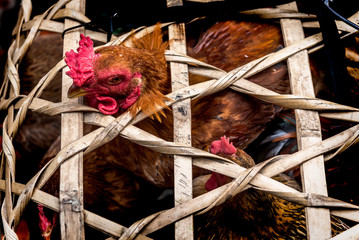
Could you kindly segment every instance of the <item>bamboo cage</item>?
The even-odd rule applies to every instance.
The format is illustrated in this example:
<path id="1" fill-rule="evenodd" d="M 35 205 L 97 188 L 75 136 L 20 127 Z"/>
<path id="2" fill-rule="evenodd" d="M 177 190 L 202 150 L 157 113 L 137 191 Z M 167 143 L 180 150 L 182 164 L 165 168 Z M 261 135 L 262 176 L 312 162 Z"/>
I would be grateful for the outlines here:
<path id="1" fill-rule="evenodd" d="M 62 239 L 85 239 L 84 224 L 103 232 L 113 239 L 150 239 L 147 235 L 175 222 L 175 239 L 193 239 L 193 214 L 209 207 L 217 200 L 229 194 L 233 195 L 252 187 L 264 190 L 282 198 L 302 204 L 306 206 L 307 230 L 311 239 L 359 239 L 359 225 L 355 225 L 348 230 L 332 238 L 330 231 L 330 214 L 359 223 L 359 207 L 327 196 L 324 167 L 324 162 L 358 142 L 359 124 L 324 140 L 315 133 L 320 132 L 319 116 L 353 122 L 359 122 L 359 109 L 316 98 L 313 89 L 301 86 L 312 86 L 309 64 L 306 60 L 310 53 L 322 47 L 322 37 L 320 33 L 304 38 L 303 25 L 309 26 L 316 23 L 308 22 L 302 25 L 301 18 L 313 18 L 309 14 L 299 13 L 295 2 L 270 9 L 259 9 L 247 11 L 242 14 L 252 14 L 265 19 L 279 19 L 286 47 L 276 52 L 251 62 L 228 73 L 217 68 L 188 57 L 185 52 L 185 24 L 162 23 L 162 27 L 168 27 L 169 38 L 173 40 L 165 56 L 171 67 L 173 93 L 166 95 L 170 100 L 167 106 L 172 106 L 174 118 L 174 142 L 168 142 L 139 129 L 133 125 L 146 117 L 141 111 L 133 118 L 126 113 L 117 118 L 103 115 L 77 101 L 69 101 L 65 95 L 60 103 L 54 103 L 40 98 L 41 94 L 55 75 L 66 67 L 64 60 L 60 61 L 50 72 L 40 79 L 35 88 L 27 95 L 20 95 L 21 80 L 18 73 L 19 64 L 38 32 L 43 30 L 61 33 L 67 28 L 91 21 L 84 14 L 85 0 L 61 0 L 41 15 L 31 18 L 31 1 L 22 1 L 19 19 L 13 33 L 16 37 L 9 50 L 4 80 L 1 89 L 1 98 L 0 109 L 7 113 L 3 123 L 2 160 L 2 177 L 0 181 L 0 189 L 4 192 L 1 213 L 5 239 L 17 239 L 14 229 L 29 201 L 33 201 L 60 213 L 60 222 Z M 229 87 L 234 90 L 289 109 L 295 109 L 299 147 L 299 152 L 247 169 L 204 151 L 191 147 L 190 118 L 179 118 L 177 108 L 185 108 L 189 113 L 191 99 L 199 95 L 208 95 Z M 82 156 L 118 136 L 124 137 L 134 142 L 163 153 L 175 155 L 175 207 L 156 213 L 138 221 L 128 228 L 93 213 L 83 208 L 82 169 Z M 15 151 L 12 140 L 21 126 L 27 111 L 33 111 L 48 115 L 61 115 L 62 123 L 62 134 L 61 151 L 25 185 L 15 182 Z M 288 63 L 292 94 L 278 94 L 246 80 L 249 77 L 285 59 Z M 220 173 L 236 179 L 234 181 L 196 198 L 192 198 L 192 165 Z M 107 46 L 126 42 L 130 44 L 132 34 L 138 38 L 153 30 L 154 26 L 139 29 L 119 37 L 112 36 L 111 41 L 106 44 L 106 34 L 81 28 L 69 32 L 64 35 L 64 52 L 77 48 L 80 32 Z M 272 177 L 296 166 L 301 166 L 302 174 L 305 189 L 301 192 L 275 181 Z M 57 198 L 39 190 L 59 167 L 61 171 L 60 196 Z M 203 75 L 213 79 L 203 83 L 188 86 L 188 73 Z M 83 123 L 100 126 L 97 130 L 83 136 L 82 128 Z M 63 73 L 63 92 L 67 92 L 72 80 Z M 350 35 L 356 31 L 342 23 L 338 23 L 339 29 Z M 168 7 L 182 5 L 181 1 L 168 1 Z M 349 19 L 359 24 L 359 12 Z M 307 125 L 319 127 L 308 131 Z"/>

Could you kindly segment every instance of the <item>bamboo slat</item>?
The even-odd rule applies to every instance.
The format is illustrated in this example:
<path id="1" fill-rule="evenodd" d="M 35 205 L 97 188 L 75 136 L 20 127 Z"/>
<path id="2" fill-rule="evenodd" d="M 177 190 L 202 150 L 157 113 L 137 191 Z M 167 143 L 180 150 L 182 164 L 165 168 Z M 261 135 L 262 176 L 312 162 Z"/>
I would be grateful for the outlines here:
<path id="1" fill-rule="evenodd" d="M 250 15 L 254 15 L 264 19 L 272 19 L 291 18 L 315 18 L 316 16 L 312 14 L 302 13 L 297 12 L 299 11 L 294 11 L 289 9 L 271 8 L 258 8 L 260 9 L 247 10 L 239 12 L 241 14 Z"/>
<path id="2" fill-rule="evenodd" d="M 338 29 L 340 31 L 351 32 L 356 30 L 352 27 L 341 21 L 335 21 Z M 305 28 L 318 28 L 320 27 L 319 22 L 305 22 L 301 25 Z"/>
<path id="3" fill-rule="evenodd" d="M 292 93 L 301 96 L 315 97 L 310 68 L 308 53 L 304 50 L 288 58 L 287 62 L 289 73 Z M 317 143 L 321 142 L 321 127 L 318 113 L 314 111 L 303 110 L 295 109 L 298 149 L 304 149 Z M 301 165 L 301 172 L 303 191 L 309 193 L 315 193 L 327 195 L 327 191 L 323 156 L 319 156 Z M 316 208 L 306 207 L 306 217 L 307 233 L 308 239 L 327 239 L 331 237 L 331 230 L 330 213 L 328 209 L 322 208 Z M 285 46 L 290 45 L 300 40 L 304 39 L 304 34 L 300 20 L 292 19 L 280 19 Z M 281 8 L 297 11 L 296 2 L 289 3 L 291 4 L 281 6 Z"/>
<path id="4" fill-rule="evenodd" d="M 333 240 L 352 240 L 359 239 L 359 224 L 358 224 L 353 227 L 332 238 L 330 239 Z"/>
<path id="5" fill-rule="evenodd" d="M 60 190 L 59 194 L 60 202 L 60 216 L 61 238 L 65 240 L 76 239 L 85 239 L 84 232 L 83 197 L 83 153 L 81 152 L 72 157 L 60 167 Z M 61 148 L 83 136 L 83 117 L 82 113 L 66 113 L 61 115 Z M 72 49 L 76 49 L 80 38 L 80 29 L 76 29 L 73 31 L 67 32 L 64 37 L 63 49 L 64 53 Z M 70 100 L 67 96 L 67 92 L 72 83 L 72 79 L 66 75 L 67 67 L 62 71 L 62 102 L 81 102 L 81 99 L 76 99 Z M 84 13 L 86 0 L 74 0 L 66 5 L 66 8 L 72 9 L 76 11 Z M 78 25 L 78 22 L 69 19 L 65 19 L 64 24 L 65 29 Z"/>
<path id="6" fill-rule="evenodd" d="M 187 156 L 174 155 L 174 188 L 175 206 L 192 199 L 192 158 Z M 173 125 L 174 139 L 174 143 L 181 143 L 185 145 L 191 146 L 191 99 L 186 99 L 172 105 L 174 121 Z M 186 54 L 186 44 L 185 27 L 184 23 L 170 25 L 169 28 L 170 50 L 183 54 Z M 189 86 L 188 69 L 187 64 L 171 62 L 170 65 L 172 88 L 172 92 L 185 87 Z M 180 240 L 189 240 L 194 238 L 193 231 L 193 216 L 191 215 L 175 223 L 175 239 Z M 167 7 L 182 6 L 182 1 L 180 0 L 167 0 Z"/>

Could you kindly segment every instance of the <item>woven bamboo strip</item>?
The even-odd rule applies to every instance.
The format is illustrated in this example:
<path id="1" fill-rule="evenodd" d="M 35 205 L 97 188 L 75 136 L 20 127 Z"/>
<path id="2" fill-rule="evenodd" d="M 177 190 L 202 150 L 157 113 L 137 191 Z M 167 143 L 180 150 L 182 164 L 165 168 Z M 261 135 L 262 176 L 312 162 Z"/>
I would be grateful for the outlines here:
<path id="1" fill-rule="evenodd" d="M 85 23 L 89 23 L 91 20 L 88 18 L 82 13 L 73 9 L 65 8 L 66 9 L 61 9 L 56 12 L 56 14 L 51 18 L 53 19 L 57 19 L 70 18 L 77 21 Z"/>
<path id="2" fill-rule="evenodd" d="M 286 9 L 272 8 L 258 8 L 260 9 L 247 10 L 239 12 L 240 14 L 251 15 L 255 15 L 260 17 L 261 18 L 265 19 L 282 18 L 315 18 L 316 16 L 312 14 L 303 13 L 299 13 L 299 12 Z"/>
<path id="3" fill-rule="evenodd" d="M 315 97 L 313 85 L 311 77 L 310 66 L 307 52 L 304 50 L 288 58 L 287 62 L 289 73 L 292 93 L 297 95 L 304 96 Z M 314 111 L 302 110 L 296 109 L 295 111 L 297 134 L 298 149 L 304 149 L 317 143 L 321 142 L 321 129 L 320 125 L 319 114 Z M 301 172 L 303 191 L 309 193 L 315 193 L 327 195 L 327 191 L 323 156 L 319 156 L 301 165 Z M 306 207 L 306 222 L 308 239 L 327 239 L 331 237 L 331 226 L 329 209 L 313 208 Z M 304 39 L 304 34 L 300 20 L 292 19 L 281 19 L 281 23 L 284 41 L 286 46 L 290 45 L 300 40 Z M 283 8 L 297 11 L 296 2 L 289 3 L 291 4 L 280 6 Z"/>
<path id="4" fill-rule="evenodd" d="M 331 210 L 331 214 L 335 216 L 341 217 L 341 218 L 349 220 L 354 222 L 359 223 L 359 211 L 345 210 Z"/>
<path id="5" fill-rule="evenodd" d="M 12 139 L 17 133 L 18 129 L 25 117 L 28 105 L 26 102 L 21 110 L 17 113 L 14 119 L 15 114 L 13 105 L 9 106 L 6 118 L 5 118 L 3 126 L 3 145 L 1 175 L 2 178 L 3 167 L 5 164 L 5 175 L 6 183 L 5 198 L 1 210 L 1 214 L 5 239 L 17 239 L 14 229 L 17 225 L 19 223 L 20 215 L 15 215 L 13 210 L 12 189 L 12 184 L 15 180 L 15 160 L 16 158 L 14 148 L 12 144 Z M 1 88 L 2 95 L 1 99 L 4 99 L 8 93 L 10 98 L 15 97 L 19 95 L 20 84 L 19 77 L 17 70 L 20 62 L 25 54 L 34 37 L 38 27 L 41 21 L 48 11 L 44 11 L 46 12 L 40 16 L 35 23 L 33 28 L 22 42 L 18 41 L 13 41 L 8 51 L 8 59 L 6 66 L 6 72 L 3 84 Z M 18 18 L 17 26 L 21 25 L 24 20 L 29 20 L 29 16 L 31 13 L 31 2 L 24 1 L 21 11 Z M 18 40 L 20 36 L 20 32 L 17 32 Z"/>
<path id="6" fill-rule="evenodd" d="M 62 33 L 64 30 L 64 23 L 54 21 L 50 20 L 43 20 L 39 28 L 41 30 L 49 31 L 58 33 Z M 85 35 L 91 37 L 91 39 L 104 43 L 107 41 L 107 36 L 106 34 L 90 30 L 85 30 Z M 27 31 L 31 29 L 34 23 L 34 20 L 32 20 L 24 24 L 22 29 L 23 31 Z"/>
<path id="7" fill-rule="evenodd" d="M 76 239 L 85 239 L 84 233 L 83 198 L 83 153 L 80 152 L 60 166 L 60 190 L 59 194 L 60 202 L 60 216 L 61 238 L 65 240 Z M 82 113 L 67 113 L 62 115 L 61 120 L 61 148 L 83 136 L 83 130 Z M 80 29 L 66 33 L 64 39 L 63 49 L 64 53 L 72 49 L 76 49 L 78 45 Z M 72 85 L 72 79 L 65 74 L 68 68 L 64 68 L 62 75 L 62 102 L 68 102 L 72 101 L 77 102 L 82 100 L 78 99 L 69 100 L 67 96 L 68 87 Z M 83 13 L 85 9 L 85 0 L 74 0 L 66 5 L 66 8 L 72 9 Z M 64 22 L 64 27 L 69 28 L 78 25 L 78 22 L 66 18 Z"/>
<path id="8" fill-rule="evenodd" d="M 321 113 L 320 116 L 332 119 L 344 120 L 346 121 L 359 122 L 359 112 L 341 112 L 337 113 L 339 112 L 335 113 Z"/>
<path id="9" fill-rule="evenodd" d="M 116 237 L 120 237 L 126 229 L 124 226 L 108 220 L 89 211 L 84 210 L 84 220 L 86 224 L 107 234 Z M 40 190 L 35 190 L 31 198 L 35 202 L 43 205 L 46 207 L 58 212 L 60 207 L 59 199 L 51 195 Z M 13 182 L 12 185 L 12 192 L 17 195 L 21 194 L 25 187 L 25 185 L 18 183 Z M 0 190 L 5 191 L 5 181 L 0 179 Z M 142 235 L 138 235 L 138 240 L 149 240 L 152 239 Z"/>
<path id="10" fill-rule="evenodd" d="M 60 22 L 56 22 L 51 20 L 44 20 L 41 24 L 39 28 L 40 30 L 44 30 L 54 32 L 62 33 L 64 29 L 64 24 Z M 36 20 L 30 20 L 30 21 L 25 23 L 22 28 L 22 31 L 29 31 L 32 27 L 35 21 Z"/>

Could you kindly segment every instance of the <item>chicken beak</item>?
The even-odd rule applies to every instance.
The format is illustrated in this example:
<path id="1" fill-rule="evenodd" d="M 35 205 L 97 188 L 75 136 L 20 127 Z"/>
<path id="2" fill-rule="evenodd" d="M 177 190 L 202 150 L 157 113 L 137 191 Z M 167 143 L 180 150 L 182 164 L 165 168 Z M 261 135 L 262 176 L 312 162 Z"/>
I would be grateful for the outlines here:
<path id="1" fill-rule="evenodd" d="M 73 85 L 69 88 L 68 93 L 68 98 L 77 98 L 85 95 L 89 93 L 88 92 L 82 88 L 77 87 Z"/>

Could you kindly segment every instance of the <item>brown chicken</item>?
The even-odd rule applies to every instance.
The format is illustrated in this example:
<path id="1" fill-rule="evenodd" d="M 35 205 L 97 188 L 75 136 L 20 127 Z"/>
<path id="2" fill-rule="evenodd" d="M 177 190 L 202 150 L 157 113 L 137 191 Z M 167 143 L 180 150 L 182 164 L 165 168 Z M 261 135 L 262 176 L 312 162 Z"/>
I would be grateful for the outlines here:
<path id="1" fill-rule="evenodd" d="M 145 205 L 139 202 L 140 196 L 146 195 L 146 202 L 156 208 L 156 198 L 162 191 L 155 188 L 143 180 L 124 169 L 115 167 L 110 163 L 115 156 L 109 156 L 100 150 L 85 156 L 84 176 L 85 208 L 89 210 L 113 220 L 122 219 L 120 223 L 129 225 L 134 221 L 143 216 L 136 216 L 137 212 L 150 214 L 149 209 L 144 208 Z M 29 111 L 24 122 L 14 140 L 17 157 L 17 181 L 25 183 L 49 160 L 55 156 L 60 150 L 60 117 L 51 117 Z M 22 94 L 28 94 L 37 83 L 62 57 L 62 40 L 60 35 L 42 33 L 36 38 L 25 57 L 20 70 L 22 85 Z M 30 232 L 33 237 L 42 235 L 46 239 L 55 239 L 59 232 L 59 223 L 57 215 L 48 209 L 35 206 L 31 202 L 31 207 L 27 208 L 24 216 L 30 226 Z M 61 78 L 59 74 L 43 93 L 42 98 L 56 102 L 60 101 Z M 58 171 L 42 189 L 58 197 L 59 185 L 59 172 Z M 91 236 L 98 236 L 97 232 L 91 232 Z M 139 209 L 129 213 L 129 209 Z M 90 129 L 86 125 L 87 133 Z M 33 218 L 38 214 L 39 218 Z M 148 196 L 148 192 L 153 193 Z M 38 219 L 39 223 L 33 219 Z"/>
<path id="2" fill-rule="evenodd" d="M 114 161 L 115 156 L 106 154 L 105 152 L 98 151 L 94 151 L 84 156 L 83 180 L 84 194 L 84 208 L 90 211 L 114 221 L 119 221 L 124 225 L 129 225 L 140 218 L 150 214 L 154 211 L 159 210 L 162 203 L 156 199 L 162 193 L 162 189 L 159 189 L 133 174 L 125 169 L 113 166 L 110 162 Z M 59 239 L 58 214 L 50 210 L 43 209 L 40 204 L 38 213 L 41 235 L 46 239 Z M 60 174 L 57 170 L 55 173 L 44 186 L 42 190 L 59 197 L 59 182 Z M 52 145 L 40 164 L 40 168 L 56 155 L 60 150 L 60 137 Z M 88 239 L 101 239 L 106 236 L 87 227 L 86 234 Z"/>
<path id="3" fill-rule="evenodd" d="M 162 42 L 162 34 L 158 27 L 155 32 L 135 41 L 133 48 L 121 46 L 113 46 L 100 48 L 94 53 L 91 40 L 83 36 L 77 53 L 73 51 L 67 53 L 65 59 L 70 69 L 67 74 L 74 79 L 74 83 L 69 92 L 70 98 L 84 95 L 88 105 L 97 108 L 105 114 L 111 114 L 118 115 L 128 110 L 133 113 L 139 108 L 148 115 L 152 114 L 155 106 L 163 106 L 166 99 L 164 95 L 170 92 L 170 84 L 168 71 L 164 53 L 167 43 Z M 192 146 L 201 149 L 213 140 L 225 135 L 238 147 L 244 148 L 259 135 L 280 109 L 274 106 L 230 90 L 224 90 L 218 93 L 197 100 L 192 103 Z M 281 37 L 279 27 L 262 23 L 227 21 L 217 23 L 207 30 L 200 38 L 193 47 L 189 46 L 189 55 L 214 65 L 228 71 L 243 64 L 272 52 L 281 47 Z M 172 164 L 171 157 L 147 149 L 122 138 L 116 138 L 112 144 L 105 145 L 102 150 L 111 155 L 118 156 L 112 164 L 123 167 L 153 183 L 158 186 L 167 187 L 173 184 Z M 288 84 L 286 80 L 286 68 L 284 64 L 279 64 L 261 73 L 254 76 L 250 80 L 272 90 L 283 93 L 288 91 Z M 169 111 L 163 110 L 166 117 L 159 121 L 149 118 L 137 124 L 138 127 L 166 140 L 172 141 L 172 115 Z M 190 84 L 201 82 L 207 79 L 196 76 L 190 78 Z"/>
<path id="4" fill-rule="evenodd" d="M 24 121 L 13 141 L 15 148 L 21 156 L 17 161 L 17 182 L 26 183 L 38 170 L 38 164 L 53 143 L 60 134 L 60 119 L 58 115 L 52 117 L 30 111 L 28 111 Z M 24 58 L 20 67 L 19 71 L 21 82 L 21 94 L 27 95 L 36 86 L 37 82 L 55 66 L 62 58 L 62 38 L 57 34 L 51 34 L 41 33 L 34 41 Z M 61 76 L 59 73 L 41 96 L 41 98 L 55 102 L 61 101 Z"/>
<path id="5" fill-rule="evenodd" d="M 215 207 L 194 219 L 195 227 L 196 239 L 206 240 L 207 239 L 302 239 L 307 239 L 304 207 L 300 205 L 278 198 L 268 193 L 253 189 L 248 189 L 232 197 L 222 204 Z M 253 159 L 242 150 L 234 147 L 224 136 L 221 140 L 215 141 L 211 144 L 210 151 L 211 152 L 226 158 L 246 168 L 251 167 L 255 165 Z M 225 184 L 233 180 L 216 172 L 211 175 L 203 175 L 194 179 L 194 196 L 200 195 Z M 300 187 L 296 181 L 285 174 L 280 174 L 274 179 L 300 191 Z M 342 221 L 332 216 L 332 234 L 336 235 L 349 228 Z"/>

